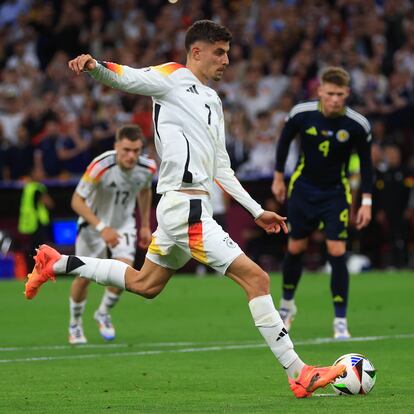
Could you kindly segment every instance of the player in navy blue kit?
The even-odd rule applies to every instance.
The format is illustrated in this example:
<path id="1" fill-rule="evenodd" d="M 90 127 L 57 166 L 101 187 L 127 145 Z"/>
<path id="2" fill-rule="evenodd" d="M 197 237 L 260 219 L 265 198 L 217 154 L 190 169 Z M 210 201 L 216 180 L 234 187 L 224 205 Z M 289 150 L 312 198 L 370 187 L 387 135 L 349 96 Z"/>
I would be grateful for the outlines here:
<path id="1" fill-rule="evenodd" d="M 344 104 L 349 94 L 350 75 L 341 67 L 329 67 L 322 73 L 318 92 L 319 100 L 297 104 L 291 111 L 287 118 L 279 140 L 276 159 L 276 169 L 272 186 L 272 191 L 279 202 L 284 202 L 287 196 L 288 218 L 290 229 L 287 254 L 283 266 L 283 295 L 279 311 L 288 330 L 297 312 L 294 295 L 302 273 L 302 256 L 307 247 L 309 235 L 322 224 L 327 238 L 328 259 L 332 268 L 331 281 L 331 290 L 335 313 L 334 326 L 334 338 L 347 340 L 350 336 L 346 316 L 349 285 L 349 275 L 346 264 L 346 241 L 348 236 L 349 210 L 351 202 L 351 195 L 347 177 L 347 169 L 349 158 L 354 150 L 360 157 L 362 201 L 357 213 L 356 226 L 358 230 L 367 226 L 371 219 L 372 166 L 370 153 L 371 131 L 370 125 L 366 118 Z M 301 153 L 296 169 L 291 178 L 287 190 L 284 179 L 284 168 L 290 144 L 297 135 L 301 139 Z"/>

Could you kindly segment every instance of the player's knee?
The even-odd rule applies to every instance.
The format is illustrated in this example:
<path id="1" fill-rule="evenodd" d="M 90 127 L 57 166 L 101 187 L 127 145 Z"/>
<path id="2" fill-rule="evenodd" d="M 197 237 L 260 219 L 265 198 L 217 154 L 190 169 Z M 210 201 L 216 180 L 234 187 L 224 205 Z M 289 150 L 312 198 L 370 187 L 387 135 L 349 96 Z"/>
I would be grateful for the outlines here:
<path id="1" fill-rule="evenodd" d="M 292 255 L 297 255 L 303 253 L 307 248 L 307 239 L 302 239 L 304 240 L 289 240 L 288 245 L 288 252 Z"/>
<path id="2" fill-rule="evenodd" d="M 258 268 L 252 275 L 252 287 L 255 295 L 258 296 L 265 295 L 269 293 L 270 289 L 270 278 L 267 272 L 266 272 L 262 269 Z"/>
<path id="3" fill-rule="evenodd" d="M 73 284 L 74 285 L 78 287 L 84 288 L 86 289 L 90 283 L 90 280 L 79 276 L 78 276 L 74 279 Z"/>
<path id="4" fill-rule="evenodd" d="M 346 247 L 341 245 L 334 245 L 332 246 L 328 246 L 328 253 L 330 256 L 337 257 L 344 255 L 346 251 Z"/>

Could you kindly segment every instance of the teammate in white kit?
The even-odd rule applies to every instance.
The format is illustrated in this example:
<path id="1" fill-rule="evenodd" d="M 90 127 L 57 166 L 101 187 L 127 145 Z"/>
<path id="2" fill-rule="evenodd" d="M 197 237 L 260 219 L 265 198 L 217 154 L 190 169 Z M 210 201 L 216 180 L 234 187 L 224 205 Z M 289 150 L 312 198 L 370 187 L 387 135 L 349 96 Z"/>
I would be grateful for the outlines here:
<path id="1" fill-rule="evenodd" d="M 138 201 L 140 215 L 139 246 L 146 249 L 151 241 L 150 214 L 152 199 L 152 181 L 156 168 L 155 162 L 144 155 L 141 155 L 144 144 L 144 138 L 140 127 L 136 125 L 125 125 L 117 130 L 114 150 L 103 153 L 91 162 L 76 188 L 72 198 L 72 208 L 79 216 L 75 254 L 100 258 L 111 257 L 132 266 L 136 251 L 137 232 L 136 228 L 135 209 Z M 76 277 L 71 285 L 70 305 L 69 344 L 83 344 L 87 342 L 83 329 L 82 317 L 86 303 L 89 280 L 81 277 Z M 115 332 L 109 312 L 118 301 L 123 290 L 118 287 L 108 287 L 105 291 L 100 306 L 93 315 L 98 324 L 101 335 L 106 340 L 114 340 Z"/>
<path id="2" fill-rule="evenodd" d="M 148 298 L 153 298 L 161 292 L 173 274 L 192 257 L 226 275 L 242 287 L 246 293 L 253 320 L 275 356 L 286 371 L 291 389 L 298 398 L 310 396 L 314 390 L 331 382 L 345 371 L 344 365 L 321 368 L 305 365 L 297 354 L 270 295 L 270 279 L 266 272 L 247 257 L 229 236 L 213 219 L 209 194 L 214 180 L 251 213 L 257 224 L 269 233 L 287 232 L 285 218 L 269 211 L 265 211 L 246 192 L 234 175 L 225 146 L 224 123 L 221 102 L 216 92 L 207 85 L 210 80 L 220 80 L 227 65 L 231 34 L 225 27 L 208 20 L 194 22 L 187 32 L 185 42 L 187 53 L 186 66 L 174 63 L 140 69 L 95 60 L 89 55 L 81 55 L 69 62 L 69 68 L 77 74 L 87 71 L 95 79 L 104 84 L 127 92 L 152 96 L 154 109 L 155 142 L 161 161 L 157 191 L 163 195 L 157 207 L 158 228 L 154 234 L 142 269 L 138 271 L 120 261 L 63 255 L 46 245 L 41 245 L 35 258 L 36 265 L 26 285 L 26 298 L 33 298 L 42 284 L 61 273 L 79 273 L 84 277 L 105 285 L 113 285 Z"/>

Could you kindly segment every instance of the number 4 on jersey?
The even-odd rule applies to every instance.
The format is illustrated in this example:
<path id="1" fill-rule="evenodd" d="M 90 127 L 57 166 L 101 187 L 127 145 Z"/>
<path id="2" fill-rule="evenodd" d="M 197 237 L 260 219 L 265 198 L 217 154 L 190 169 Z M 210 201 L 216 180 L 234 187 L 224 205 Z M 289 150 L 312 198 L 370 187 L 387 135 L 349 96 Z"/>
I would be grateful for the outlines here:
<path id="1" fill-rule="evenodd" d="M 324 157 L 327 157 L 329 152 L 329 147 L 330 143 L 329 140 L 325 140 L 320 143 L 318 147 L 319 151 L 321 151 L 322 152 Z"/>

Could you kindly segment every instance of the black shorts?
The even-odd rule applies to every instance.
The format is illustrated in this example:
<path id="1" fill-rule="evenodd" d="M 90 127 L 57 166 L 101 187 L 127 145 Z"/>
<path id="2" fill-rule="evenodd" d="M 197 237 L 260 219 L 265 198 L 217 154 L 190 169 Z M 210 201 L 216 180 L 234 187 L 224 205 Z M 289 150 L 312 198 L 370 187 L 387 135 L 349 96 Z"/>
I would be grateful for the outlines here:
<path id="1" fill-rule="evenodd" d="M 288 209 L 287 213 L 290 237 L 294 239 L 301 239 L 306 238 L 315 230 L 319 228 L 323 229 L 326 235 L 328 240 L 346 240 L 348 236 L 348 228 L 350 200 L 350 194 L 345 185 L 341 185 L 325 189 L 320 188 L 303 182 L 300 179 L 295 182 L 288 199 Z"/>

